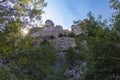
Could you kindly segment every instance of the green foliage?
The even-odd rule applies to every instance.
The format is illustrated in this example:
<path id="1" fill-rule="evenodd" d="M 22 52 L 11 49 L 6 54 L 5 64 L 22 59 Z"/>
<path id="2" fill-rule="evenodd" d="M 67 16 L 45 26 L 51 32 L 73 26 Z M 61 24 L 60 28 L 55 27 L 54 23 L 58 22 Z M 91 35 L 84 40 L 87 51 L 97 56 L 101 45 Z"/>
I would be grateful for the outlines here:
<path id="1" fill-rule="evenodd" d="M 5 68 L 0 67 L 0 79 L 3 80 L 10 80 L 10 76 L 9 75 L 10 73 L 4 69 Z"/>
<path id="2" fill-rule="evenodd" d="M 66 34 L 61 33 L 57 36 L 60 37 L 70 37 Z"/>
<path id="3" fill-rule="evenodd" d="M 118 34 L 116 33 L 115 29 L 118 30 L 115 25 L 119 26 L 115 22 L 115 24 L 112 30 L 107 27 L 106 20 L 102 21 L 101 17 L 100 16 L 96 19 L 91 12 L 88 14 L 88 18 L 86 23 L 84 24 L 81 23 L 83 22 L 77 23 L 77 24 L 81 25 L 82 31 L 83 29 L 85 33 L 76 37 L 77 49 L 81 49 L 80 50 L 84 57 L 83 57 L 86 63 L 87 63 L 85 69 L 84 76 L 84 80 L 111 80 L 112 76 L 115 75 L 120 75 L 120 71 L 119 69 L 120 65 L 119 57 L 120 59 L 119 50 L 120 38 Z M 81 47 L 80 41 L 81 41 L 83 40 L 87 41 L 87 48 L 84 48 L 82 45 Z M 117 14 L 116 21 L 118 24 L 119 22 L 118 15 Z M 84 51 L 81 51 L 82 50 Z"/>
<path id="4" fill-rule="evenodd" d="M 120 59 L 119 51 L 120 51 L 118 46 L 115 45 L 117 44 L 112 41 L 109 41 L 105 39 L 104 41 L 103 39 L 98 41 L 94 40 L 94 43 L 88 44 L 90 45 L 89 48 L 89 52 L 87 56 L 88 56 L 87 59 L 87 63 L 86 68 L 87 66 L 86 73 L 86 77 L 85 75 L 86 80 L 95 80 L 93 79 L 102 80 L 110 80 L 110 78 L 111 78 L 113 74 L 118 74 L 119 72 L 120 71 L 118 67 L 120 67 L 120 65 L 117 64 L 120 64 L 119 57 Z"/>
<path id="5" fill-rule="evenodd" d="M 66 70 L 67 69 L 65 65 L 62 66 L 62 67 L 54 70 L 53 75 L 51 79 L 52 80 L 70 80 L 68 78 L 64 76 L 64 74 Z"/>
<path id="6" fill-rule="evenodd" d="M 68 51 L 67 49 L 67 54 L 66 55 L 68 63 L 73 66 L 75 64 L 74 59 L 78 58 L 77 57 L 76 52 L 75 54 L 72 48 L 71 47 Z"/>
<path id="7" fill-rule="evenodd" d="M 25 50 L 16 55 L 15 54 L 12 58 L 13 62 L 12 61 L 13 67 L 12 67 L 13 69 L 12 70 L 16 77 L 20 80 L 26 78 L 28 80 L 28 79 L 35 80 L 47 80 L 45 79 L 49 78 L 50 75 L 51 77 L 54 70 L 54 67 L 53 66 L 56 62 L 57 58 L 56 55 L 56 51 L 53 47 L 48 44 L 45 44 L 41 46 L 36 48 L 30 48 L 32 49 Z"/>
<path id="8" fill-rule="evenodd" d="M 28 57 L 24 57 L 28 55 L 29 51 L 33 52 L 35 49 L 31 44 L 31 43 L 33 40 L 29 35 L 23 36 L 22 36 L 21 32 L 21 28 L 24 28 L 24 26 L 29 25 L 32 23 L 25 19 L 26 17 L 30 19 L 31 22 L 33 18 L 37 20 L 40 20 L 41 18 L 41 14 L 43 13 L 42 9 L 46 6 L 46 2 L 45 4 L 44 0 L 10 0 L 3 0 L 1 1 L 0 2 L 0 37 L 1 35 L 0 42 L 0 60 L 4 61 L 2 62 L 0 62 L 1 65 L 2 63 L 2 67 L 0 64 L 0 80 L 28 80 L 28 75 L 22 75 L 21 73 L 25 72 L 23 71 L 25 70 L 20 68 L 27 68 L 28 70 L 34 66 L 38 64 L 36 63 L 32 65 L 30 64 L 33 63 L 34 63 L 35 57 L 34 55 L 33 58 L 33 59 L 28 58 Z M 9 4 L 6 3 L 7 1 L 14 5 L 10 7 Z M 30 62 L 26 60 L 33 60 L 33 62 L 29 63 Z M 48 62 L 48 63 L 44 63 L 49 65 L 51 64 L 48 64 L 53 62 Z M 31 58 L 33 54 L 29 55 L 29 58 L 31 55 Z M 21 53 L 19 57 L 18 58 L 19 53 Z M 45 65 L 42 65 L 42 68 L 45 66 Z M 46 62 L 50 60 L 45 59 L 47 60 Z M 48 59 L 51 58 L 50 56 Z M 54 58 L 51 59 L 55 60 Z M 25 65 L 26 63 L 27 67 Z M 45 72 L 43 69 L 43 72 Z M 47 69 L 46 71 L 47 74 Z M 32 8 L 31 6 L 32 4 Z M 36 69 L 38 69 L 37 67 Z"/>
<path id="9" fill-rule="evenodd" d="M 120 65 L 119 66 L 120 62 L 120 59 L 119 61 L 120 55 L 119 56 L 120 49 L 119 51 L 120 47 L 119 46 L 120 42 L 120 38 L 119 36 L 114 29 L 111 29 L 104 27 L 107 26 L 105 21 L 101 21 L 100 16 L 98 19 L 94 19 L 96 18 L 90 13 L 89 12 L 88 17 L 89 17 L 87 23 L 83 26 L 81 27 L 85 27 L 86 31 L 83 36 L 85 37 L 82 39 L 87 41 L 87 48 L 85 50 L 84 47 L 83 47 L 83 51 L 84 50 L 82 54 L 86 54 L 84 56 L 86 64 L 84 75 L 84 80 L 111 80 L 112 76 L 115 75 L 119 75 L 120 71 L 119 69 Z M 79 46 L 78 44 L 78 48 L 81 48 L 82 46 Z M 78 39 L 80 40 L 79 37 Z"/>
<path id="10" fill-rule="evenodd" d="M 64 37 L 64 36 L 61 32 L 58 37 Z"/>
<path id="11" fill-rule="evenodd" d="M 1 52 L 0 57 L 2 58 L 7 57 L 14 53 L 16 53 L 16 52 L 28 47 L 29 47 L 29 44 L 31 40 L 29 36 L 27 36 L 24 38 L 23 38 L 19 35 L 21 35 L 20 26 L 19 28 L 20 22 L 18 21 L 12 21 L 14 22 L 10 22 L 8 25 L 8 27 L 7 25 L 4 31 L 5 32 L 0 32 L 1 37 L 0 40 L 0 54 Z M 21 45 L 25 44 L 24 45 L 24 46 Z"/>
<path id="12" fill-rule="evenodd" d="M 0 63 L 1 64 L 4 66 L 0 66 L 1 70 L 1 77 L 0 79 L 2 80 L 16 80 L 16 78 L 14 79 L 14 76 L 12 72 L 11 73 L 11 69 L 10 66 L 11 68 L 11 63 L 10 58 L 11 56 L 16 54 L 23 50 L 24 49 L 26 49 L 30 47 L 30 44 L 32 39 L 28 36 L 27 35 L 23 37 L 22 35 L 21 37 L 20 25 L 20 21 L 17 20 L 17 21 L 10 22 L 3 32 L 0 32 L 0 37 L 1 35 L 0 42 L 0 60 L 4 61 Z"/>
<path id="13" fill-rule="evenodd" d="M 42 46 L 46 45 L 50 45 L 49 41 L 45 40 L 44 39 L 41 43 Z"/>
<path id="14" fill-rule="evenodd" d="M 113 8 L 115 10 L 120 10 L 120 1 L 118 0 L 110 0 L 110 4 L 111 8 Z"/>
<path id="15" fill-rule="evenodd" d="M 76 50 L 72 48 L 70 48 L 67 50 L 66 59 L 68 66 L 69 67 L 77 65 L 81 64 L 80 63 L 83 59 L 82 60 L 82 55 L 79 53 L 74 52 L 76 51 Z"/>
<path id="16" fill-rule="evenodd" d="M 118 0 L 110 0 L 110 4 L 112 9 L 115 11 L 112 16 L 112 20 L 111 18 L 113 28 L 115 29 L 119 36 L 120 34 L 120 1 Z"/>
<path id="17" fill-rule="evenodd" d="M 69 32 L 68 37 L 74 37 L 77 36 L 73 33 L 70 33 Z"/>
<path id="18" fill-rule="evenodd" d="M 50 39 L 54 39 L 55 37 L 51 35 L 50 34 Z"/>
<path id="19" fill-rule="evenodd" d="M 3 24 L 1 25 L 5 27 L 7 24 L 8 23 L 12 21 L 16 21 L 14 20 L 18 19 L 23 23 L 28 25 L 32 25 L 32 26 L 34 25 L 30 23 L 33 22 L 33 19 L 37 20 L 39 23 L 41 19 L 41 15 L 43 12 L 42 8 L 43 9 L 47 5 L 44 0 L 3 0 L 1 1 L 0 2 L 0 12 L 1 10 L 0 15 L 0 23 Z M 8 2 L 14 5 L 10 6 L 8 3 Z M 29 17 L 30 21 L 28 19 Z"/>

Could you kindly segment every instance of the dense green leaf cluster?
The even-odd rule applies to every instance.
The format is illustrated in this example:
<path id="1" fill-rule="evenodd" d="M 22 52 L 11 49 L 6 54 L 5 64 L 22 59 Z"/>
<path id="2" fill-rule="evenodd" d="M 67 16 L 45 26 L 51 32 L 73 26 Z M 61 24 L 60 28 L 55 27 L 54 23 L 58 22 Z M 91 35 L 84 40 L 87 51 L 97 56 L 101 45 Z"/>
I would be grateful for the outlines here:
<path id="1" fill-rule="evenodd" d="M 104 22 L 100 21 L 101 22 L 100 24 L 97 20 L 99 19 L 95 19 L 95 18 L 90 12 L 88 15 L 88 19 L 85 25 L 81 27 L 86 27 L 83 30 L 85 29 L 86 32 L 84 34 L 84 38 L 83 38 L 86 42 L 87 40 L 87 48 L 83 49 L 84 50 L 82 54 L 86 54 L 84 56 L 86 64 L 84 75 L 84 80 L 112 80 L 115 76 L 116 76 L 120 75 L 120 68 L 119 70 L 120 64 L 119 66 L 120 62 L 120 37 L 116 32 L 113 25 L 113 29 L 111 29 L 107 27 L 105 29 L 104 24 L 105 26 Z M 112 76 L 114 75 L 114 77 Z"/>
<path id="2" fill-rule="evenodd" d="M 27 80 L 31 79 L 29 80 L 47 80 L 45 79 L 49 78 L 50 75 L 51 77 L 54 70 L 54 64 L 56 63 L 57 59 L 56 54 L 56 50 L 54 50 L 54 48 L 48 44 L 43 44 L 45 45 L 40 45 L 42 46 L 35 48 L 37 47 L 33 47 L 29 49 L 23 51 L 18 54 L 11 57 L 12 59 L 12 71 L 18 79 L 19 80 L 26 78 Z"/>

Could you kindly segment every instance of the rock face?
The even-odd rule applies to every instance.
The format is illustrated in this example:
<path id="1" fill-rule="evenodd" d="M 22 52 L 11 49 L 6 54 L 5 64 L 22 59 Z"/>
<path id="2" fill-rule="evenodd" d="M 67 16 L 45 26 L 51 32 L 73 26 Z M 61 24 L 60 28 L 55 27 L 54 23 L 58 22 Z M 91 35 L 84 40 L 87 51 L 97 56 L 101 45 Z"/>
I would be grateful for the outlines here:
<path id="1" fill-rule="evenodd" d="M 75 39 L 70 37 L 59 37 L 61 38 L 56 38 L 55 40 L 55 44 L 56 48 L 60 48 L 62 50 L 66 50 L 70 48 L 71 46 L 72 48 L 76 47 Z"/>
<path id="2" fill-rule="evenodd" d="M 120 76 L 118 76 L 114 79 L 116 80 L 120 80 Z"/>
<path id="3" fill-rule="evenodd" d="M 51 35 L 55 37 L 58 37 L 59 34 L 63 32 L 63 30 L 62 26 L 58 25 L 57 24 L 54 28 L 54 23 L 50 20 L 46 20 L 45 23 L 45 25 L 43 29 L 36 28 L 32 28 L 30 34 L 31 32 L 31 36 L 35 38 L 36 37 L 42 38 L 47 36 L 51 36 Z M 35 33 L 35 31 L 36 31 L 36 32 Z"/>
<path id="4" fill-rule="evenodd" d="M 54 25 L 53 21 L 52 21 L 48 19 L 48 20 L 45 21 L 44 29 L 42 30 L 49 31 L 53 31 L 54 29 Z"/>
<path id="5" fill-rule="evenodd" d="M 60 25 L 56 25 L 54 29 L 56 32 L 61 33 L 63 32 L 63 27 Z"/>
<path id="6" fill-rule="evenodd" d="M 81 33 L 80 26 L 77 25 L 73 25 L 71 28 L 72 32 L 76 35 L 82 34 Z"/>
<path id="7" fill-rule="evenodd" d="M 57 63 L 56 61 L 55 68 L 57 69 L 63 66 L 64 65 L 66 65 L 67 58 L 66 53 L 67 55 L 67 51 L 69 48 L 73 48 L 77 47 L 76 46 L 75 38 L 73 37 L 68 37 L 68 36 L 71 32 L 75 34 L 76 35 L 82 34 L 81 33 L 80 26 L 75 25 L 73 26 L 72 27 L 72 31 L 66 30 L 68 29 L 62 29 L 64 28 L 60 25 L 56 25 L 55 27 L 53 21 L 49 20 L 47 20 L 46 19 L 45 24 L 43 28 L 37 28 L 39 27 L 33 28 L 32 27 L 31 32 L 30 34 L 35 40 L 35 44 L 36 48 L 38 46 L 40 46 L 40 42 L 44 40 L 48 40 L 49 42 L 53 42 L 54 47 L 60 50 L 58 53 L 58 55 L 61 60 L 60 59 Z M 67 68 L 63 75 L 70 78 L 70 80 L 77 80 L 81 77 L 82 71 L 83 73 L 82 66 L 80 65 L 76 65 L 72 66 L 73 65 L 69 66 L 71 68 Z M 82 41 L 81 44 L 86 47 L 86 42 L 84 41 Z M 75 53 L 78 54 L 80 53 L 79 49 L 78 51 L 75 49 Z M 55 37 L 51 39 L 50 40 L 50 36 Z M 64 36 L 60 36 L 61 33 Z M 68 63 L 67 63 L 68 65 L 70 64 Z"/>
<path id="8" fill-rule="evenodd" d="M 48 27 L 54 27 L 54 25 L 53 21 L 48 19 L 48 20 L 45 21 L 45 26 Z"/>
<path id="9" fill-rule="evenodd" d="M 66 70 L 66 73 L 65 71 L 64 76 L 69 77 L 69 80 L 79 80 L 84 71 L 85 63 L 81 63 L 81 65 L 79 66 L 74 66 L 73 68 Z"/>
<path id="10" fill-rule="evenodd" d="M 65 34 L 67 35 L 71 32 L 67 29 L 64 29 L 66 30 L 63 30 L 63 34 Z"/>
<path id="11" fill-rule="evenodd" d="M 44 28 L 38 28 L 36 27 L 31 29 L 31 36 L 35 38 L 36 39 L 36 43 L 37 41 L 38 43 L 43 40 L 46 39 L 48 40 L 50 36 L 51 36 L 55 37 L 54 42 L 55 42 L 55 46 L 56 48 L 60 48 L 62 50 L 66 50 L 70 48 L 70 47 L 74 48 L 72 47 L 76 47 L 75 39 L 71 37 L 59 37 L 59 35 L 60 33 L 68 35 L 70 32 L 70 31 L 66 29 L 64 30 L 62 26 L 60 25 L 58 25 L 54 26 L 54 23 L 50 20 L 46 20 L 45 23 Z M 77 34 L 79 34 L 79 32 L 74 32 Z"/>
<path id="12" fill-rule="evenodd" d="M 4 66 L 3 61 L 4 60 L 0 59 L 0 67 L 3 67 Z"/>
<path id="13" fill-rule="evenodd" d="M 39 27 L 35 27 L 30 30 L 30 34 L 33 34 L 39 31 L 40 30 L 42 29 Z"/>
<path id="14" fill-rule="evenodd" d="M 82 33 L 84 34 L 87 30 L 84 28 L 81 27 L 85 25 L 89 22 L 88 21 L 87 19 L 84 20 L 80 23 L 83 25 L 78 24 L 72 25 L 71 29 L 72 33 L 75 33 L 73 34 L 78 35 Z"/>

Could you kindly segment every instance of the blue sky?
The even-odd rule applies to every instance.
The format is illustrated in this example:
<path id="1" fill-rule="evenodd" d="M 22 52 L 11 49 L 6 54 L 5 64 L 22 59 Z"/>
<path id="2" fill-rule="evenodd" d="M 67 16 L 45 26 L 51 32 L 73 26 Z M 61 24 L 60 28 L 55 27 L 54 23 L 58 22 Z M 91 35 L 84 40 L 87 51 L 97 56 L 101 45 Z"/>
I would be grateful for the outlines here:
<path id="1" fill-rule="evenodd" d="M 46 8 L 44 8 L 45 14 L 42 15 L 43 19 L 43 23 L 46 19 L 50 19 L 57 25 L 61 25 L 66 29 L 70 29 L 71 25 L 73 24 L 73 20 L 82 20 L 86 18 L 87 18 L 87 14 L 90 10 L 91 11 L 93 12 L 95 16 L 100 15 L 101 15 L 105 18 L 107 18 L 107 19 L 111 17 L 112 11 L 109 7 L 109 0 L 46 0 L 44 1 L 48 3 L 48 4 Z"/>

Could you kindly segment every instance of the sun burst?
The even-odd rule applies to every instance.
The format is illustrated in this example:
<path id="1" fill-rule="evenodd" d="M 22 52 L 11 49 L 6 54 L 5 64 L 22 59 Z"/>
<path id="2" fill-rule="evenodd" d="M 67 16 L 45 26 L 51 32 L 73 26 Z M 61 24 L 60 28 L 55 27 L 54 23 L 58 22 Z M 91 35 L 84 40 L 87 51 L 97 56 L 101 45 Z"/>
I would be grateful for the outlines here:
<path id="1" fill-rule="evenodd" d="M 29 29 L 28 28 L 25 28 L 21 29 L 21 32 L 23 36 L 27 35 L 29 33 Z"/>

